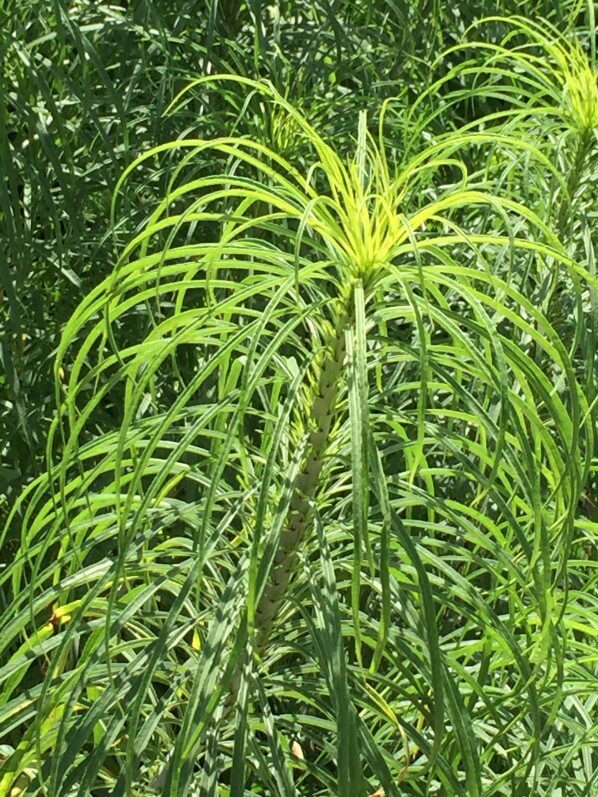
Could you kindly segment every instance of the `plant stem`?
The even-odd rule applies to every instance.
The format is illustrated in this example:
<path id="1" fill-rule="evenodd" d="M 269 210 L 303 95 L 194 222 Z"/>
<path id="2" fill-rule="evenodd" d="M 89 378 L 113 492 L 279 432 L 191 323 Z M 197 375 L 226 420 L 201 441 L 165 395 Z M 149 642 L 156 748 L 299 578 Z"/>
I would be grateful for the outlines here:
<path id="1" fill-rule="evenodd" d="M 591 131 L 583 131 L 577 139 L 569 173 L 566 183 L 566 190 L 560 198 L 555 230 L 560 241 L 567 247 L 572 241 L 572 227 L 574 222 L 575 198 L 584 174 L 587 163 L 588 156 L 591 152 L 593 140 Z M 544 312 L 551 324 L 560 314 L 558 303 L 565 286 L 557 270 L 553 269 L 550 276 L 542 290 L 543 295 L 539 297 L 538 305 L 545 308 Z"/>
<path id="2" fill-rule="evenodd" d="M 586 159 L 592 144 L 592 131 L 587 130 L 579 135 L 575 152 L 566 184 L 567 192 L 561 198 L 557 223 L 557 231 L 560 239 L 568 238 L 567 232 L 570 221 L 570 217 L 573 207 L 575 195 L 579 187 L 585 164 Z"/>
<path id="3" fill-rule="evenodd" d="M 345 331 L 351 323 L 353 312 L 353 290 L 351 289 L 336 322 L 333 333 L 324 352 L 318 371 L 315 394 L 311 402 L 307 420 L 308 434 L 305 452 L 301 468 L 294 481 L 286 524 L 280 536 L 279 544 L 269 576 L 269 581 L 255 610 L 256 649 L 260 654 L 266 646 L 276 617 L 284 600 L 300 546 L 312 522 L 310 504 L 316 492 L 326 453 L 330 431 L 335 413 L 345 355 Z"/>

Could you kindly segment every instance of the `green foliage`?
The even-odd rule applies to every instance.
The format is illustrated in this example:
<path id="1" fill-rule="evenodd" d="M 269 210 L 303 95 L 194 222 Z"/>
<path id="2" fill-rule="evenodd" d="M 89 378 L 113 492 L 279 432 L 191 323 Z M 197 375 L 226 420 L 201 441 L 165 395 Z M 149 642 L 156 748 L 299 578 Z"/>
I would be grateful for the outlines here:
<path id="1" fill-rule="evenodd" d="M 135 3 L 130 6 L 55 2 L 21 6 L 3 43 L 2 164 L 8 187 L 1 209 L 15 268 L 3 272 L 4 488 L 38 474 L 13 503 L 3 535 L 0 593 L 0 795 L 20 794 L 547 795 L 588 795 L 596 785 L 596 529 L 596 275 L 591 233 L 596 134 L 592 15 L 578 4 L 533 3 L 533 8 L 569 29 L 561 34 L 541 17 L 513 17 L 510 3 L 462 4 L 454 11 L 435 3 L 205 3 Z M 55 400 L 59 411 L 48 425 L 46 462 L 36 453 Z"/>

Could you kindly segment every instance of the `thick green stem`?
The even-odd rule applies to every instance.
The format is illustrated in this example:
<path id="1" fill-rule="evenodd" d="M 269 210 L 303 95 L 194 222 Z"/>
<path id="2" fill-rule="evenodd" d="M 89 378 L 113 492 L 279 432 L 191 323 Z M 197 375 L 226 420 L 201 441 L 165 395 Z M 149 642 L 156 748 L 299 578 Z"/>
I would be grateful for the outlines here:
<path id="1" fill-rule="evenodd" d="M 255 615 L 256 647 L 258 651 L 263 649 L 267 643 L 275 618 L 283 604 L 299 549 L 312 522 L 310 504 L 316 492 L 325 457 L 340 387 L 340 379 L 345 357 L 345 331 L 351 322 L 353 297 L 351 290 L 349 298 L 340 314 L 318 370 L 315 393 L 312 400 L 307 421 L 309 429 L 305 452 L 300 470 L 293 483 L 288 515 L 280 539 L 268 582 L 257 607 Z"/>
<path id="2" fill-rule="evenodd" d="M 572 229 L 575 213 L 575 198 L 587 166 L 588 157 L 591 153 L 593 141 L 592 131 L 584 131 L 579 136 L 576 142 L 575 149 L 566 183 L 566 190 L 560 198 L 558 214 L 556 221 L 556 232 L 562 243 L 568 246 L 572 240 Z M 565 289 L 565 285 L 558 271 L 554 268 L 542 289 L 538 302 L 539 306 L 543 308 L 546 316 L 551 323 L 556 323 L 561 313 L 559 302 L 561 293 Z M 539 349 L 536 354 L 536 360 L 539 356 Z"/>
<path id="3" fill-rule="evenodd" d="M 575 196 L 581 180 L 593 139 L 592 131 L 587 130 L 581 133 L 578 139 L 575 153 L 566 184 L 567 191 L 561 198 L 557 223 L 557 231 L 560 238 L 566 240 L 568 239 L 568 232 L 571 222 L 571 218 Z"/>

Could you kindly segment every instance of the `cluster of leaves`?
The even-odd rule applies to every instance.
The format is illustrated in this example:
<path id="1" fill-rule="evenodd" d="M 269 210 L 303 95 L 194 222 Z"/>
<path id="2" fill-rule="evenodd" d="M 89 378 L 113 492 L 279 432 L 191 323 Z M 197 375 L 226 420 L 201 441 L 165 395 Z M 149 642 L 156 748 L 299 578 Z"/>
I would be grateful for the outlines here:
<path id="1" fill-rule="evenodd" d="M 20 6 L 3 41 L 2 162 L 8 188 L 1 208 L 11 256 L 2 272 L 3 490 L 41 471 L 15 503 L 5 526 L 0 574 L 0 794 L 200 794 L 589 795 L 596 786 L 595 519 L 598 284 L 591 236 L 598 115 L 592 9 L 577 3 L 529 3 L 530 18 L 507 16 L 516 4 L 410 2 L 229 2 L 104 4 L 57 0 Z M 38 450 L 56 399 L 60 410 L 50 427 L 46 464 Z"/>

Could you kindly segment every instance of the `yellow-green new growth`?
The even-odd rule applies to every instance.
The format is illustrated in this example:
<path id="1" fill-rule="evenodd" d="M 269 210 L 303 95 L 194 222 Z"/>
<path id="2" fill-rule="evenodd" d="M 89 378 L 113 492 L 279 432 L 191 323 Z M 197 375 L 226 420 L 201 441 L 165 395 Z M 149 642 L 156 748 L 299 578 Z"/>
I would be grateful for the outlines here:
<path id="1" fill-rule="evenodd" d="M 532 43 L 544 50 L 548 58 L 544 61 L 530 54 L 525 46 L 512 49 L 513 59 L 520 58 L 522 63 L 544 70 L 548 80 L 548 88 L 551 81 L 561 96 L 561 106 L 564 120 L 580 133 L 598 129 L 598 73 L 578 40 L 568 38 L 546 21 L 542 25 L 522 17 L 515 17 L 507 19 L 514 27 L 516 32 L 521 32 L 527 35 Z"/>
<path id="2" fill-rule="evenodd" d="M 584 51 L 578 42 L 574 42 L 569 51 L 570 59 L 564 61 L 563 68 L 564 83 L 563 88 L 564 104 L 569 118 L 574 126 L 581 132 L 598 130 L 598 71 L 590 64 Z"/>
<path id="3" fill-rule="evenodd" d="M 494 16 L 481 19 L 468 29 L 466 43 L 453 46 L 441 54 L 431 68 L 432 72 L 457 55 L 457 63 L 438 78 L 414 103 L 409 115 L 415 120 L 427 102 L 444 91 L 444 110 L 451 104 L 478 97 L 498 97 L 506 103 L 504 107 L 465 125 L 462 130 L 479 128 L 482 124 L 487 128 L 504 129 L 504 122 L 511 117 L 514 124 L 522 120 L 552 119 L 562 129 L 582 136 L 598 130 L 598 104 L 597 69 L 593 52 L 589 58 L 578 39 L 565 35 L 547 21 L 536 22 L 519 16 L 503 17 Z M 509 30 L 499 43 L 473 39 L 473 34 L 487 25 L 508 26 Z M 442 112 L 442 106 L 436 108 L 427 118 L 426 125 Z M 456 81 L 462 86 L 458 89 L 445 91 L 449 83 Z M 474 51 L 473 57 L 463 60 L 464 50 Z M 469 87 L 462 87 L 465 77 L 473 82 Z"/>

